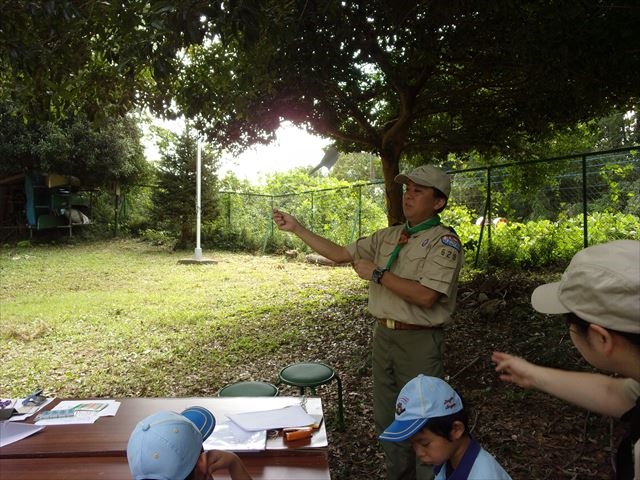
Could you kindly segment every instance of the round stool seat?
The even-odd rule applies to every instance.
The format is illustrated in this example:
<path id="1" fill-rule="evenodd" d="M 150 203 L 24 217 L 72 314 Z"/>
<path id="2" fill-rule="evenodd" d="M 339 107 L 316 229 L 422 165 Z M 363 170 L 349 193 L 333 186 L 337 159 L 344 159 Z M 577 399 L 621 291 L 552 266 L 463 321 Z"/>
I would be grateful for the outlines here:
<path id="1" fill-rule="evenodd" d="M 325 364 L 320 362 L 302 362 L 288 365 L 280 370 L 279 376 L 276 385 L 282 383 L 299 388 L 301 396 L 305 394 L 305 389 L 309 387 L 313 395 L 316 395 L 316 387 L 327 384 L 335 380 L 337 383 L 339 427 L 341 431 L 344 431 L 344 417 L 342 385 L 339 375 L 332 368 Z"/>
<path id="2" fill-rule="evenodd" d="M 335 374 L 334 370 L 325 364 L 319 363 L 296 363 L 283 368 L 280 372 L 280 378 L 283 382 L 294 386 L 303 387 L 311 387 L 321 385 L 329 382 L 334 378 Z"/>
<path id="3" fill-rule="evenodd" d="M 271 383 L 259 381 L 243 381 L 223 387 L 218 393 L 218 397 L 239 397 L 243 396 L 254 397 L 267 396 L 272 397 L 278 395 L 278 388 Z"/>

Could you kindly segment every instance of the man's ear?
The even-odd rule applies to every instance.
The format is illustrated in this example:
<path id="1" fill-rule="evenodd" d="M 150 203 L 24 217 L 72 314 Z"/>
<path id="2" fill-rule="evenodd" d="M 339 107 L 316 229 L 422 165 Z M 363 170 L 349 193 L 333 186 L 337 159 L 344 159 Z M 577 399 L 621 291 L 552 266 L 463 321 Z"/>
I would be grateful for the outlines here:
<path id="1" fill-rule="evenodd" d="M 453 422 L 451 431 L 450 435 L 451 441 L 459 440 L 465 433 L 465 427 L 464 423 L 458 420 L 457 420 Z"/>
<path id="2" fill-rule="evenodd" d="M 606 355 L 610 355 L 611 351 L 613 350 L 614 344 L 614 340 L 612 334 L 605 328 L 599 325 L 593 324 L 589 324 L 589 335 L 592 341 L 593 346 L 601 351 Z"/>
<path id="3" fill-rule="evenodd" d="M 435 201 L 434 210 L 438 210 L 444 208 L 447 202 L 447 199 L 442 197 L 438 197 L 436 203 Z"/>

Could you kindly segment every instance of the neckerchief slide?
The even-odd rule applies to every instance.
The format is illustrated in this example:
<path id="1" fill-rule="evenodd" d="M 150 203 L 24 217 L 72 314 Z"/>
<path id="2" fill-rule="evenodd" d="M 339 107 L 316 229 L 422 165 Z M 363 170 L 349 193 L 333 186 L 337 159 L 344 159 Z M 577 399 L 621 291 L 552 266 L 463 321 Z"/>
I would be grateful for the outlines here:
<path id="1" fill-rule="evenodd" d="M 386 270 L 390 270 L 391 267 L 396 260 L 402 247 L 406 244 L 411 236 L 416 233 L 423 231 L 440 224 L 441 223 L 439 215 L 436 214 L 435 216 L 413 227 L 409 227 L 408 222 L 405 223 L 397 244 L 392 252 L 385 268 Z"/>

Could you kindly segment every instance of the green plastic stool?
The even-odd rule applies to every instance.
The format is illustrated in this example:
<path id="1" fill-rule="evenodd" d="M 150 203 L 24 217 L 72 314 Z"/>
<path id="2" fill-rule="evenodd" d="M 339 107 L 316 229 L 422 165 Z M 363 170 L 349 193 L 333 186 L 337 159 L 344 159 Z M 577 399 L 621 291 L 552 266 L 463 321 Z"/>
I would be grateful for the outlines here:
<path id="1" fill-rule="evenodd" d="M 274 385 L 270 383 L 261 381 L 244 381 L 227 385 L 218 392 L 218 397 L 271 397 L 278 396 L 278 388 Z"/>
<path id="2" fill-rule="evenodd" d="M 303 362 L 289 365 L 280 370 L 276 385 L 283 383 L 292 386 L 299 387 L 301 396 L 305 394 L 305 389 L 309 387 L 313 395 L 316 395 L 316 387 L 329 383 L 336 379 L 338 387 L 338 400 L 339 426 L 340 430 L 344 430 L 345 425 L 344 420 L 342 383 L 336 372 L 326 364 L 318 362 Z"/>

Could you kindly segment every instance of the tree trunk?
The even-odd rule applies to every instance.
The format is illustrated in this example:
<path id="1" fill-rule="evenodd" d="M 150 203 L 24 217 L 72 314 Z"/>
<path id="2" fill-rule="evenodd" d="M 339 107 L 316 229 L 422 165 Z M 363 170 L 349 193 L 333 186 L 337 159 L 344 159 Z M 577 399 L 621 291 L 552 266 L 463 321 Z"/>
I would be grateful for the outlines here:
<path id="1" fill-rule="evenodd" d="M 405 222 L 402 205 L 402 185 L 395 182 L 394 179 L 399 173 L 399 153 L 384 152 L 381 157 L 382 161 L 382 167 L 385 185 L 385 191 L 387 211 L 388 225 L 390 226 L 395 224 Z"/>
<path id="2" fill-rule="evenodd" d="M 187 247 L 193 240 L 195 236 L 192 223 L 183 223 L 180 228 L 180 236 L 175 247 L 177 249 L 183 249 Z"/>

